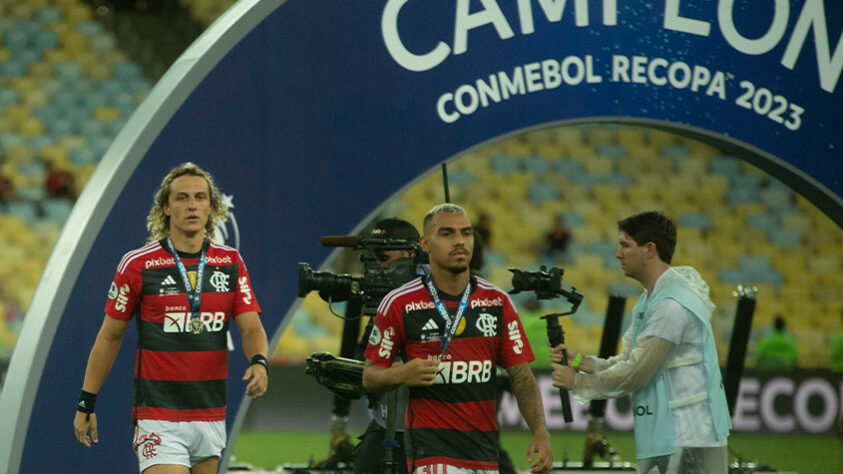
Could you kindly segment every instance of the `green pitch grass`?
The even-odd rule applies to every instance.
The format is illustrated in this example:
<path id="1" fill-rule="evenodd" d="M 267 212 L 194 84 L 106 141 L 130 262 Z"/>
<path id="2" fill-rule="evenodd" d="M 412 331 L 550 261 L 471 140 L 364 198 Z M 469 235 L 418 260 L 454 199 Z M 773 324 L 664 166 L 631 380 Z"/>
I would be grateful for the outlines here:
<path id="1" fill-rule="evenodd" d="M 803 474 L 819 474 L 843 472 L 843 445 L 838 438 L 830 436 L 790 436 L 735 434 L 729 438 L 730 463 L 739 455 L 746 460 L 769 466 L 778 470 Z M 234 456 L 237 461 L 246 462 L 256 467 L 273 468 L 286 463 L 306 463 L 312 459 L 318 461 L 328 456 L 328 433 L 298 432 L 244 432 L 239 435 L 234 448 Z M 584 438 L 584 433 L 551 433 L 555 462 L 560 462 L 566 458 L 572 461 L 581 461 Z M 517 468 L 527 469 L 526 449 L 530 433 L 504 430 L 501 434 L 502 445 L 509 453 Z M 610 433 L 606 435 L 612 447 L 617 450 L 623 461 L 634 462 L 634 449 L 632 433 Z"/>

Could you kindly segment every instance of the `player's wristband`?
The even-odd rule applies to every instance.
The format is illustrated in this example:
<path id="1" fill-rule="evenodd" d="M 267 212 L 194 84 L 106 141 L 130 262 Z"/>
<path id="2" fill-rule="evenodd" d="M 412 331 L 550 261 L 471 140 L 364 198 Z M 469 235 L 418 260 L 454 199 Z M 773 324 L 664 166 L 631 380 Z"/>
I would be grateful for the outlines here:
<path id="1" fill-rule="evenodd" d="M 268 374 L 268 361 L 266 357 L 264 355 L 260 354 L 255 354 L 251 359 L 251 365 L 259 364 L 262 365 L 267 372 Z"/>
<path id="2" fill-rule="evenodd" d="M 575 358 L 571 366 L 574 370 L 577 370 L 582 360 L 582 354 L 578 353 Z"/>
<path id="3" fill-rule="evenodd" d="M 97 396 L 97 394 L 92 393 L 81 390 L 77 404 L 77 410 L 84 413 L 89 414 L 94 413 Z"/>

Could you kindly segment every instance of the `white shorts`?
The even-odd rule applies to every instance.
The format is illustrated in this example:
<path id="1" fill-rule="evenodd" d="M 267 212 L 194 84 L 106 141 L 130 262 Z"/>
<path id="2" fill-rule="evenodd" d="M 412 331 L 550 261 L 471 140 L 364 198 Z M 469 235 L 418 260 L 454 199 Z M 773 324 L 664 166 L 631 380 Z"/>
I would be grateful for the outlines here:
<path id="1" fill-rule="evenodd" d="M 481 470 L 462 468 L 444 464 L 427 464 L 429 465 L 416 466 L 413 474 L 497 474 L 500 472 L 496 470 Z"/>
<path id="2" fill-rule="evenodd" d="M 189 468 L 211 457 L 220 457 L 226 443 L 225 421 L 195 421 L 179 422 L 142 419 L 137 421 L 133 445 L 137 455 L 141 472 L 154 465 L 167 464 L 183 465 Z"/>

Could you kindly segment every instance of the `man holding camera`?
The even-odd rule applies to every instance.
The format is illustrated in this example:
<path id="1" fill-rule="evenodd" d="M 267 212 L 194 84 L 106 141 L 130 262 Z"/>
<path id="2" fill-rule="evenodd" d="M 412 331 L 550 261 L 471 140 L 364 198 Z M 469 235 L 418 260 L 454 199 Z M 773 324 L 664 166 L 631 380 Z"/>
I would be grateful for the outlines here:
<path id="1" fill-rule="evenodd" d="M 615 398 L 631 394 L 635 419 L 635 438 L 638 472 L 680 473 L 685 472 L 726 473 L 728 469 L 727 440 L 731 424 L 710 322 L 714 306 L 710 299 L 708 285 L 692 267 L 670 267 L 676 244 L 676 225 L 674 220 L 658 212 L 644 212 L 618 222 L 620 236 L 617 257 L 625 274 L 641 283 L 645 290 L 633 308 L 631 324 L 624 336 L 621 353 L 609 359 L 583 356 L 567 345 L 561 344 L 551 349 L 554 385 L 572 391 L 576 399 L 582 403 L 595 399 Z M 560 365 L 563 349 L 571 366 Z"/>
<path id="2" fill-rule="evenodd" d="M 498 471 L 499 438 L 495 410 L 495 367 L 500 364 L 508 371 L 519 408 L 533 434 L 528 447 L 528 457 L 533 472 L 548 472 L 552 466 L 552 454 L 538 386 L 528 364 L 534 357 L 519 319 L 508 295 L 483 279 L 471 276 L 469 269 L 473 246 L 472 226 L 463 208 L 453 204 L 440 204 L 425 215 L 421 248 L 429 255 L 430 273 L 398 288 L 387 295 L 379 307 L 367 350 L 363 381 L 365 388 L 374 391 L 389 391 L 402 384 L 410 385 L 410 400 L 406 415 L 405 430 L 409 471 L 420 473 L 494 473 Z M 403 354 L 405 362 L 399 365 L 393 363 L 398 354 Z"/>
<path id="3" fill-rule="evenodd" d="M 359 444 L 355 447 L 354 466 L 355 472 L 363 474 L 384 472 L 385 449 L 384 442 L 386 437 L 389 403 L 387 394 L 372 395 L 370 399 L 373 417 Z M 393 396 L 397 397 L 394 416 L 394 440 L 393 459 L 398 472 L 406 472 L 406 458 L 404 448 L 404 417 L 409 399 L 409 388 L 403 384 L 395 390 Z M 389 218 L 378 221 L 371 231 L 371 238 L 394 240 L 405 240 L 418 245 L 419 233 L 411 223 L 397 218 Z M 379 264 L 385 269 L 398 260 L 415 258 L 419 252 L 417 248 L 410 249 L 375 249 L 374 252 Z M 372 318 L 366 328 L 361 341 L 362 347 L 359 355 L 362 360 L 366 344 L 374 327 L 375 318 Z M 395 361 L 397 366 L 402 361 Z"/>
<path id="4" fill-rule="evenodd" d="M 138 342 L 133 411 L 135 426 L 134 448 L 138 457 L 140 470 L 145 473 L 216 474 L 220 455 L 226 444 L 225 415 L 228 325 L 232 317 L 240 330 L 245 355 L 252 361 L 242 379 L 249 380 L 245 394 L 255 398 L 264 395 L 267 387 L 267 338 L 259 317 L 260 310 L 250 283 L 248 273 L 238 250 L 213 243 L 215 223 L 225 220 L 227 210 L 211 176 L 193 163 L 184 163 L 170 172 L 162 182 L 147 220 L 151 243 L 125 255 L 119 265 L 109 292 L 104 321 L 90 354 L 74 423 L 77 440 L 88 448 L 98 440 L 95 406 L 97 395 L 115 360 L 127 325 L 134 316 L 138 324 Z"/>

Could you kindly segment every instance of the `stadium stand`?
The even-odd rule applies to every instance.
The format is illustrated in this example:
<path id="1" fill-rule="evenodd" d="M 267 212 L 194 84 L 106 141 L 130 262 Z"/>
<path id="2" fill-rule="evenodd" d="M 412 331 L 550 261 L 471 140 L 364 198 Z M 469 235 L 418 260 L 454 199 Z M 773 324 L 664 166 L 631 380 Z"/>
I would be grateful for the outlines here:
<path id="1" fill-rule="evenodd" d="M 75 199 L 114 138 L 153 84 L 118 46 L 115 36 L 98 22 L 91 7 L 79 0 L 25 0 L 18 2 L 0 2 L 0 176 L 9 181 L 0 194 L 1 211 L 0 218 L 0 317 L 0 357 L 9 357 L 21 325 L 23 316 L 51 249 L 70 213 Z"/>
<path id="2" fill-rule="evenodd" d="M 674 263 L 695 265 L 711 285 L 718 309 L 714 316 L 720 355 L 725 361 L 735 305 L 733 293 L 737 284 L 758 286 L 757 329 L 770 324 L 772 315 L 780 311 L 790 315 L 800 350 L 800 367 L 827 367 L 827 340 L 820 336 L 819 327 L 831 332 L 839 325 L 834 316 L 843 305 L 843 235 L 829 219 L 786 186 L 752 166 L 707 145 L 662 132 L 627 126 L 591 125 L 536 132 L 502 142 L 451 163 L 451 169 L 473 172 L 473 184 L 461 186 L 451 182 L 452 194 L 469 198 L 460 202 L 474 215 L 484 212 L 491 216 L 496 260 L 488 262 L 483 274 L 502 288 L 510 287 L 508 267 L 535 269 L 542 263 L 536 244 L 547 229 L 554 213 L 562 211 L 574 236 L 569 264 L 565 268 L 565 281 L 586 294 L 586 304 L 569 324 L 571 333 L 584 335 L 599 330 L 609 291 L 635 298 L 640 291 L 636 284 L 623 277 L 615 261 L 616 220 L 625 215 L 651 208 L 664 209 L 678 218 L 680 243 Z M 437 177 L 427 177 L 391 207 L 401 217 L 415 222 L 434 203 L 440 183 Z M 586 351 L 596 351 L 599 338 L 585 338 L 579 345 Z M 544 302 L 542 310 L 555 311 L 562 309 Z M 472 186 L 488 188 L 483 193 Z"/>
<path id="3" fill-rule="evenodd" d="M 578 340 L 580 349 L 595 352 L 609 291 L 635 298 L 640 288 L 621 274 L 615 261 L 616 219 L 646 209 L 662 209 L 677 217 L 681 242 L 674 263 L 695 265 L 709 282 L 718 308 L 713 320 L 721 357 L 725 357 L 734 309 L 734 285 L 751 284 L 759 288 L 755 327 L 768 327 L 775 313 L 787 313 L 800 349 L 800 367 L 828 367 L 826 336 L 839 328 L 843 294 L 843 232 L 804 198 L 753 166 L 708 145 L 660 131 L 620 125 L 580 125 L 541 130 L 514 137 L 471 153 L 450 164 L 449 173 L 452 199 L 464 205 L 474 217 L 485 211 L 491 218 L 493 247 L 488 249 L 483 275 L 503 288 L 510 288 L 508 266 L 534 270 L 543 263 L 540 247 L 554 215 L 561 212 L 573 237 L 565 267 L 565 281 L 586 294 L 586 303 L 566 326 L 570 340 Z M 18 2 L 0 2 L 0 262 L 0 358 L 10 355 L 25 311 L 49 253 L 72 208 L 72 204 L 110 144 L 166 65 L 148 65 L 151 53 L 123 15 L 112 15 L 101 3 L 76 0 L 25 0 Z M 280 342 L 274 360 L 299 362 L 313 351 L 337 350 L 342 323 L 314 293 L 305 298 Z M 416 222 L 434 204 L 445 199 L 438 174 L 425 177 L 388 206 L 385 213 Z M 235 2 L 231 0 L 168 0 L 148 5 L 191 19 L 197 34 Z M 70 176 L 70 197 L 51 196 L 48 186 L 53 171 L 66 171 Z M 560 310 L 557 302 L 541 302 L 541 311 Z"/>

